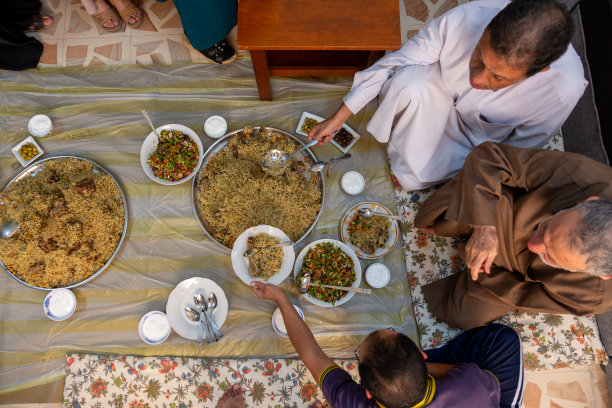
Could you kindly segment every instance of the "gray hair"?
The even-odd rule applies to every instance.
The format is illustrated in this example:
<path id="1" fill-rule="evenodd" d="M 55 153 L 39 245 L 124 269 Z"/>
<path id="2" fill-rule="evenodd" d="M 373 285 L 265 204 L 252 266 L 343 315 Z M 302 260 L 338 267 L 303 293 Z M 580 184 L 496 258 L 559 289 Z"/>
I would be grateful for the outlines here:
<path id="1" fill-rule="evenodd" d="M 582 241 L 583 251 L 587 258 L 587 272 L 599 276 L 612 276 L 612 199 L 598 199 L 580 203 L 573 208 L 580 210 L 582 217 L 582 221 L 576 232 L 577 237 Z"/>

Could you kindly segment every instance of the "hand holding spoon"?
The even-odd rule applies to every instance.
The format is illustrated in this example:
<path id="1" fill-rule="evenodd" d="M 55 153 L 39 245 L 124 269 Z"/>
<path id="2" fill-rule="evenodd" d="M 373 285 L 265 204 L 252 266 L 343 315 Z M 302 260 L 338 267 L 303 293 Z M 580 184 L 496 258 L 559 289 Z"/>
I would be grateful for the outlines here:
<path id="1" fill-rule="evenodd" d="M 298 278 L 299 281 L 298 290 L 301 293 L 306 293 L 308 290 L 308 286 L 319 286 L 325 288 L 341 290 L 366 294 L 371 294 L 371 289 L 364 288 L 346 287 L 341 286 L 329 285 L 314 283 L 310 281 L 310 273 L 305 273 Z"/>

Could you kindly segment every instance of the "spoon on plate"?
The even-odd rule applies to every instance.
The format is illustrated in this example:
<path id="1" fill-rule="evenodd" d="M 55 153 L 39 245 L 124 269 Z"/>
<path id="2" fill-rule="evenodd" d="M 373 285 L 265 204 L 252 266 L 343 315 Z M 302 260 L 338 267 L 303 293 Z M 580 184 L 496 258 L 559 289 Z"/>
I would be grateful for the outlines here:
<path id="1" fill-rule="evenodd" d="M 154 133 L 157 137 L 158 139 L 158 143 L 162 144 L 161 143 L 161 137 L 154 126 L 148 114 L 145 109 L 142 109 L 141 112 L 149 124 L 152 129 Z"/>
<path id="2" fill-rule="evenodd" d="M 224 336 L 212 318 L 211 314 L 217 306 L 217 298 L 213 291 L 209 294 L 207 308 L 204 309 L 207 316 L 209 322 L 213 331 L 217 342 Z"/>
<path id="3" fill-rule="evenodd" d="M 289 155 L 282 151 L 277 149 L 273 149 L 266 152 L 261 158 L 260 163 L 263 170 L 272 175 L 279 175 L 283 173 L 288 164 L 290 158 L 299 152 L 304 150 L 317 144 L 319 141 L 315 139 L 301 148 L 294 152 Z"/>
<path id="4" fill-rule="evenodd" d="M 352 154 L 348 153 L 347 153 L 342 156 L 335 158 L 332 159 L 327 162 L 317 162 L 312 165 L 310 169 L 313 172 L 318 172 L 322 171 L 325 167 L 330 165 L 335 162 L 338 161 L 350 158 Z"/>
<path id="5" fill-rule="evenodd" d="M 306 293 L 309 286 L 317 286 L 325 288 L 341 290 L 345 291 L 361 293 L 366 294 L 371 294 L 371 289 L 363 288 L 347 287 L 314 283 L 310 282 L 311 273 L 305 273 L 298 277 L 299 282 L 298 287 L 298 291 L 301 293 Z"/>
<path id="6" fill-rule="evenodd" d="M 205 301 L 203 295 L 198 292 L 194 297 L 194 302 L 196 306 L 199 313 L 200 319 L 200 324 L 199 329 L 202 333 L 204 322 L 203 324 L 202 314 L 205 309 Z M 207 321 L 205 326 L 206 330 L 206 344 L 210 344 L 212 341 L 212 332 L 210 326 Z"/>
<path id="7" fill-rule="evenodd" d="M 198 321 L 199 323 L 198 336 L 198 345 L 202 345 L 202 339 L 203 335 L 202 330 L 202 323 L 200 317 L 200 313 L 197 311 L 189 307 L 185 307 L 185 313 L 188 318 L 193 321 Z"/>
<path id="8" fill-rule="evenodd" d="M 13 235 L 20 229 L 20 225 L 17 222 L 13 221 L 9 221 L 1 226 L 0 229 L 0 235 L 3 239 L 7 239 L 11 237 Z"/>
<path id="9" fill-rule="evenodd" d="M 394 219 L 400 221 L 402 220 L 402 217 L 400 216 L 384 214 L 379 212 L 373 211 L 372 209 L 368 208 L 361 208 L 358 210 L 358 214 L 364 218 L 369 219 L 373 217 L 374 216 L 380 216 Z"/>
<path id="10" fill-rule="evenodd" d="M 250 257 L 264 249 L 294 245 L 295 244 L 291 241 L 287 241 L 276 244 L 260 247 L 253 247 L 251 248 L 246 250 L 243 255 L 245 257 Z M 257 250 L 257 252 L 253 251 Z"/>

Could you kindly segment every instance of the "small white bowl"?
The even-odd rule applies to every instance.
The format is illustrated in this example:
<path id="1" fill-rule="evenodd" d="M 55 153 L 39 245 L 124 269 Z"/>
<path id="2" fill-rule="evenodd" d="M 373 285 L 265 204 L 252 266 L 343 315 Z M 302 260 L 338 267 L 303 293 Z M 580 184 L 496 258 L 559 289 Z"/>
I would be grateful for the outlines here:
<path id="1" fill-rule="evenodd" d="M 272 318 L 272 325 L 275 333 L 284 338 L 289 338 L 289 337 L 286 331 L 282 326 L 284 326 L 284 321 L 281 313 L 278 307 L 274 312 Z M 297 305 L 293 305 L 296 310 L 302 319 L 304 321 L 304 315 L 301 309 Z"/>
<path id="2" fill-rule="evenodd" d="M 68 319 L 73 313 L 76 308 L 76 298 L 72 291 L 65 288 L 53 289 L 48 293 L 44 301 L 43 308 L 45 315 L 50 319 L 56 321 L 60 321 Z"/>
<path id="3" fill-rule="evenodd" d="M 214 138 L 219 138 L 225 135 L 228 127 L 227 122 L 223 117 L 216 115 L 210 117 L 205 121 L 204 126 L 204 130 L 207 136 Z"/>
<path id="4" fill-rule="evenodd" d="M 144 315 L 139 322 L 138 332 L 142 340 L 149 345 L 155 345 L 163 343 L 167 339 L 171 332 L 171 326 L 168 318 L 165 313 L 158 311 L 151 311 Z"/>
<path id="5" fill-rule="evenodd" d="M 28 125 L 28 130 L 31 135 L 38 137 L 43 137 L 49 134 L 53 128 L 52 122 L 50 118 L 46 115 L 42 114 L 39 114 L 34 116 L 29 120 Z"/>
<path id="6" fill-rule="evenodd" d="M 11 149 L 11 150 L 22 166 L 26 167 L 34 161 L 44 153 L 43 149 L 38 145 L 32 136 L 28 136 L 28 137 L 18 144 Z M 34 157 L 27 161 L 22 158 L 20 152 L 19 154 L 19 149 L 24 145 L 29 143 L 33 145 L 37 148 L 38 153 Z"/>
<path id="7" fill-rule="evenodd" d="M 390 279 L 390 271 L 387 266 L 381 263 L 373 263 L 367 268 L 366 273 L 366 280 L 369 285 L 374 288 L 380 288 L 384 287 L 389 283 Z"/>
<path id="8" fill-rule="evenodd" d="M 348 171 L 342 176 L 341 183 L 342 188 L 347 194 L 352 195 L 357 195 L 364 191 L 365 185 L 365 180 L 362 174 L 356 171 Z"/>
<path id="9" fill-rule="evenodd" d="M 157 177 L 153 174 L 152 167 L 146 162 L 158 146 L 158 138 L 154 132 L 149 133 L 142 145 L 140 155 L 141 165 L 146 175 L 155 182 L 165 185 L 174 185 L 182 183 L 192 178 L 197 172 L 203 161 L 204 152 L 202 142 L 196 133 L 191 129 L 183 125 L 175 124 L 162 125 L 156 129 L 158 133 L 164 130 L 177 130 L 190 137 L 197 145 L 199 154 L 198 163 L 189 175 L 177 181 L 171 182 Z"/>

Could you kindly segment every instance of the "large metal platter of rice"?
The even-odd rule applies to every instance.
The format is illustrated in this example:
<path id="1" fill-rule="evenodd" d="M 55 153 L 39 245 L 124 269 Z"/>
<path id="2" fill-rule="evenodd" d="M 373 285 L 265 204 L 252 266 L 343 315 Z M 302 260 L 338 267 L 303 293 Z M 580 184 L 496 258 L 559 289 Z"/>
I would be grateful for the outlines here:
<path id="1" fill-rule="evenodd" d="M 239 235 L 248 228 L 259 225 L 269 225 L 281 229 L 293 242 L 298 243 L 310 232 L 318 220 L 321 213 L 325 195 L 325 187 L 322 173 L 310 173 L 309 166 L 318 160 L 308 149 L 291 158 L 289 165 L 282 175 L 271 175 L 263 172 L 260 161 L 263 154 L 272 149 L 278 149 L 289 154 L 305 145 L 298 138 L 282 130 L 268 127 L 246 127 L 230 133 L 213 144 L 205 154 L 203 164 L 193 180 L 192 189 L 192 202 L 195 215 L 204 232 L 214 241 L 230 249 Z"/>
<path id="2" fill-rule="evenodd" d="M 46 290 L 76 287 L 94 278 L 108 266 L 120 247 L 126 234 L 128 218 L 126 200 L 122 190 L 113 176 L 93 161 L 75 156 L 55 156 L 34 163 L 11 180 L 0 194 L 0 225 L 10 221 L 17 221 L 21 227 L 11 238 L 2 240 L 0 247 L 0 265 L 18 281 L 33 288 Z"/>

